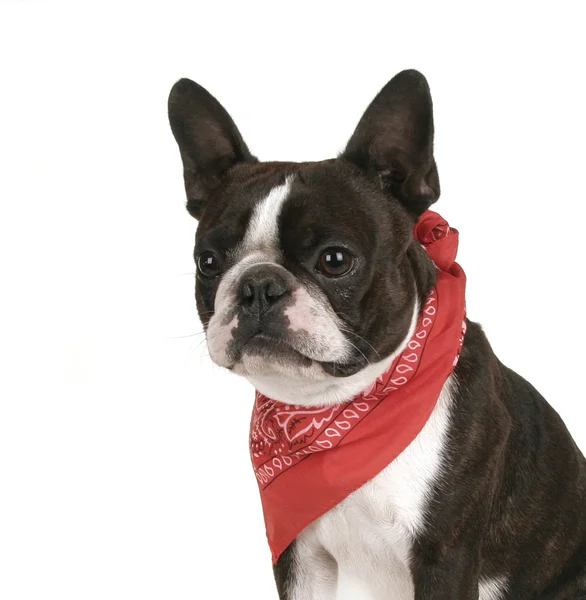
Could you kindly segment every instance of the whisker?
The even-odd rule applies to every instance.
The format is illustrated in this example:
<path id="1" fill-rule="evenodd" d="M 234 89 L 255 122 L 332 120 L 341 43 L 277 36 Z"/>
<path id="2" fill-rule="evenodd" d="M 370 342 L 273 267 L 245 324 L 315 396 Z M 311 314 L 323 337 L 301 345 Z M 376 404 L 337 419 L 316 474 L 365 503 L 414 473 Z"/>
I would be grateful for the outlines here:
<path id="1" fill-rule="evenodd" d="M 362 341 L 366 344 L 376 353 L 379 358 L 381 358 L 380 354 L 366 339 L 347 328 L 346 328 L 342 326 L 341 325 L 340 330 L 344 332 L 354 336 Z"/>
<path id="2" fill-rule="evenodd" d="M 182 339 L 186 338 L 195 337 L 205 334 L 205 331 L 201 331 L 192 334 L 177 336 L 171 336 L 167 339 Z"/>
<path id="3" fill-rule="evenodd" d="M 364 358 L 366 362 L 370 365 L 371 365 L 371 363 L 363 352 L 354 344 L 351 341 L 347 340 L 349 344 L 355 348 Z"/>

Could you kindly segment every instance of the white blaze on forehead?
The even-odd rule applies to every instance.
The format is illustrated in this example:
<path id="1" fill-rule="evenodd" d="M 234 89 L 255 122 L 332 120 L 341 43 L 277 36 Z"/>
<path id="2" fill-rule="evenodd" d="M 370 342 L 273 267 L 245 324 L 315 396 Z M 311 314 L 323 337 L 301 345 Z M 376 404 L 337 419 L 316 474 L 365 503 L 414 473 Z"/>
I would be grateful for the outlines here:
<path id="1" fill-rule="evenodd" d="M 265 198 L 260 201 L 255 207 L 242 243 L 242 251 L 246 254 L 259 249 L 264 249 L 278 253 L 278 219 L 283 205 L 289 195 L 292 185 L 293 177 L 289 175 L 284 184 L 274 187 Z"/>
<path id="2" fill-rule="evenodd" d="M 238 327 L 238 319 L 237 315 L 227 325 L 223 324 L 230 312 L 238 306 L 238 285 L 244 273 L 251 267 L 263 263 L 274 264 L 279 255 L 278 242 L 278 219 L 283 205 L 289 195 L 294 176 L 288 176 L 284 184 L 273 187 L 265 198 L 259 201 L 254 208 L 243 240 L 233 252 L 235 263 L 222 277 L 217 291 L 214 306 L 214 313 L 207 328 L 207 337 L 210 354 L 217 364 L 228 366 L 227 346 L 233 338 L 233 330 Z"/>

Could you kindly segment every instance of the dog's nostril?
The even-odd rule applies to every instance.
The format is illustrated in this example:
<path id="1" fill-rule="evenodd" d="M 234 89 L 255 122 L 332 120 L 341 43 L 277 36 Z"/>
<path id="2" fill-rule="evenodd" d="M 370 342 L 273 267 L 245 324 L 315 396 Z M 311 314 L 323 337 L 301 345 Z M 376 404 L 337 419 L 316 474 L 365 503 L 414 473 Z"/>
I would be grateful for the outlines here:
<path id="1" fill-rule="evenodd" d="M 286 288 L 282 281 L 274 280 L 269 282 L 265 291 L 267 298 L 274 299 L 278 298 L 286 292 Z"/>
<path id="2" fill-rule="evenodd" d="M 250 299 L 254 297 L 254 290 L 253 286 L 249 283 L 245 283 L 242 288 L 242 294 L 243 298 L 248 299 Z"/>

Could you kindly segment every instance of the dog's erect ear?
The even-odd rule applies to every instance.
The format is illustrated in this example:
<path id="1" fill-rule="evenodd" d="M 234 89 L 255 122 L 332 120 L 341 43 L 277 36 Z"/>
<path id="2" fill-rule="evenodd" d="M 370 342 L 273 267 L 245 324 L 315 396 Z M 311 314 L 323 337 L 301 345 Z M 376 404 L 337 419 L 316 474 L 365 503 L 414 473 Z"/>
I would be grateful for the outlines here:
<path id="1" fill-rule="evenodd" d="M 211 195 L 220 184 L 227 171 L 238 162 L 256 162 L 256 158 L 251 155 L 236 126 L 230 116 L 217 100 L 202 87 L 189 79 L 181 79 L 173 87 L 169 95 L 168 106 L 169 120 L 173 134 L 179 146 L 184 168 L 184 178 L 187 197 L 187 209 L 192 216 L 199 219 Z"/>
<path id="2" fill-rule="evenodd" d="M 416 70 L 405 70 L 391 79 L 375 98 L 362 117 L 342 156 L 358 166 L 370 175 L 379 177 L 384 188 L 388 190 L 413 214 L 418 216 L 437 200 L 440 194 L 439 180 L 433 153 L 433 138 L 434 134 L 432 100 L 426 78 Z"/>

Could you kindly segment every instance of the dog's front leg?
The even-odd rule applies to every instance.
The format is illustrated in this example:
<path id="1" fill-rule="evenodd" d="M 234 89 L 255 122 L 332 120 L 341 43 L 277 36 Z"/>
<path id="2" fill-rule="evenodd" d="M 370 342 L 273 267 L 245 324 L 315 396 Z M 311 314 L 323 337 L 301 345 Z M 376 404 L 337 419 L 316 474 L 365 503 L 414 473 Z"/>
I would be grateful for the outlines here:
<path id="1" fill-rule="evenodd" d="M 426 547 L 419 549 L 415 554 L 412 566 L 412 572 L 415 591 L 415 600 L 479 600 L 479 568 L 480 563 L 478 553 L 475 548 L 462 547 L 446 549 L 430 544 Z"/>
<path id="2" fill-rule="evenodd" d="M 274 573 L 280 600 L 335 600 L 336 596 L 338 571 L 336 562 L 326 550 L 313 544 L 296 540 L 281 556 L 274 568 Z"/>

